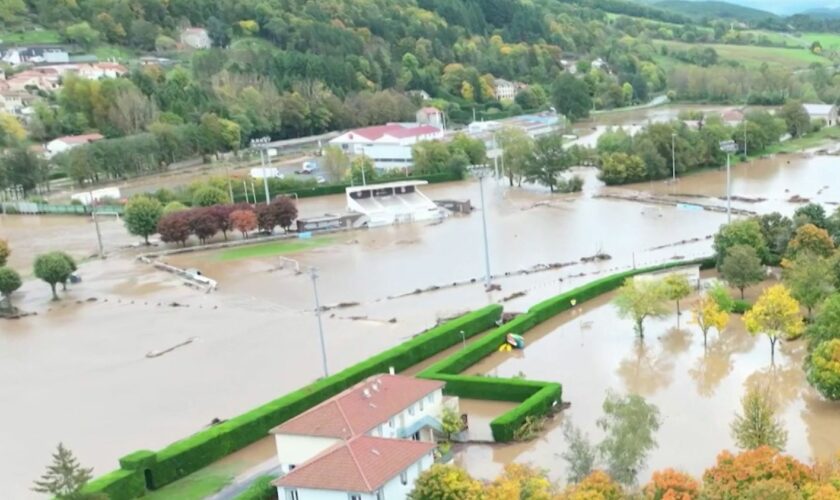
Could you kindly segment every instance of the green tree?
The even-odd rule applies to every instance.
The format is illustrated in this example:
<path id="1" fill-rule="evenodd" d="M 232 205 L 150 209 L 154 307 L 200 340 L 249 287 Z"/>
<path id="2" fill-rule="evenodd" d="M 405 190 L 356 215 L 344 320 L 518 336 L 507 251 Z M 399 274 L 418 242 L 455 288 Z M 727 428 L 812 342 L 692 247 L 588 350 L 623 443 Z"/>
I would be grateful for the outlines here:
<path id="1" fill-rule="evenodd" d="M 769 391 L 766 389 L 750 388 L 741 400 L 742 408 L 742 414 L 736 414 L 735 419 L 731 425 L 731 431 L 737 445 L 742 449 L 755 449 L 765 445 L 781 451 L 785 446 L 787 439 L 787 433 L 777 416 Z"/>
<path id="2" fill-rule="evenodd" d="M 715 250 L 718 268 L 722 263 L 730 248 L 736 245 L 747 245 L 753 248 L 758 256 L 763 262 L 768 258 L 769 254 L 767 243 L 764 239 L 759 222 L 754 219 L 745 219 L 732 222 L 721 227 L 714 237 L 713 249 Z"/>
<path id="3" fill-rule="evenodd" d="M 812 322 L 809 326 L 806 333 L 809 343 L 809 349 L 812 350 L 818 345 L 823 342 L 834 339 L 840 339 L 840 293 L 834 293 L 827 298 L 818 306 Z"/>
<path id="4" fill-rule="evenodd" d="M 778 340 L 794 338 L 800 334 L 804 329 L 800 312 L 800 305 L 790 294 L 789 290 L 783 285 L 779 284 L 765 290 L 750 310 L 744 314 L 743 319 L 748 331 L 753 335 L 764 333 L 771 342 L 771 363 L 774 363 L 775 351 L 775 346 Z"/>
<path id="5" fill-rule="evenodd" d="M 628 278 L 618 291 L 614 301 L 620 317 L 633 319 L 636 332 L 640 339 L 644 337 L 643 321 L 647 318 L 664 317 L 668 312 L 666 304 L 667 298 L 667 291 L 662 281 L 648 278 Z"/>
<path id="6" fill-rule="evenodd" d="M 230 201 L 227 193 L 220 189 L 212 186 L 205 186 L 195 191 L 193 195 L 193 201 L 192 199 L 193 206 L 200 207 L 206 207 L 223 204 L 230 203 Z"/>
<path id="7" fill-rule="evenodd" d="M 79 23 L 70 25 L 65 29 L 64 35 L 65 39 L 69 42 L 78 44 L 86 50 L 90 50 L 99 40 L 99 32 L 92 28 L 88 22 L 84 21 Z"/>
<path id="8" fill-rule="evenodd" d="M 615 185 L 641 181 L 645 179 L 647 175 L 647 171 L 643 160 L 639 156 L 622 153 L 614 153 L 603 156 L 601 160 L 599 178 L 608 185 Z"/>
<path id="9" fill-rule="evenodd" d="M 451 439 L 452 434 L 460 433 L 464 428 L 464 423 L 457 411 L 447 406 L 443 408 L 440 420 L 443 432 L 447 437 L 447 439 Z"/>
<path id="10" fill-rule="evenodd" d="M 374 167 L 373 161 L 368 156 L 356 156 L 351 162 L 350 176 L 351 184 L 358 185 L 365 183 L 369 184 L 374 182 L 377 177 L 377 173 Z"/>
<path id="11" fill-rule="evenodd" d="M 840 339 L 833 339 L 821 343 L 813 351 L 807 363 L 807 379 L 822 395 L 828 399 L 835 401 L 840 400 Z"/>
<path id="12" fill-rule="evenodd" d="M 572 166 L 574 158 L 563 146 L 563 140 L 561 134 L 550 134 L 541 136 L 535 140 L 533 148 L 525 163 L 524 174 L 527 181 L 539 183 L 549 188 L 551 193 L 555 192 L 558 182 L 558 176 Z"/>
<path id="13" fill-rule="evenodd" d="M 6 240 L 0 239 L 0 266 L 5 266 L 11 253 L 11 250 Z"/>
<path id="14" fill-rule="evenodd" d="M 557 79 L 552 86 L 552 100 L 558 112 L 561 113 L 571 120 L 576 120 L 588 117 L 589 113 L 592 108 L 592 102 L 588 88 L 585 82 L 568 73 L 563 72 Z"/>
<path id="15" fill-rule="evenodd" d="M 413 490 L 408 495 L 408 500 L 480 500 L 483 495 L 483 488 L 481 483 L 472 477 L 462 468 L 452 465 L 435 464 L 420 475 L 415 482 Z"/>
<path id="16" fill-rule="evenodd" d="M 350 165 L 350 159 L 339 146 L 330 145 L 324 148 L 321 162 L 321 166 L 328 175 L 330 180 L 337 181 L 344 179 L 348 172 Z"/>
<path id="17" fill-rule="evenodd" d="M 522 179 L 529 158 L 532 152 L 534 145 L 533 139 L 522 129 L 514 127 L 504 127 L 496 133 L 495 141 L 502 151 L 501 165 L 509 179 L 509 183 L 512 187 L 515 181 Z"/>
<path id="18" fill-rule="evenodd" d="M 751 285 L 759 283 L 765 278 L 765 271 L 757 254 L 755 249 L 751 246 L 743 244 L 737 244 L 728 248 L 727 253 L 720 267 L 721 276 L 732 286 L 740 290 L 741 299 L 744 299 L 744 290 Z"/>
<path id="19" fill-rule="evenodd" d="M 5 300 L 8 309 L 13 309 L 11 298 L 12 293 L 22 286 L 22 282 L 18 273 L 12 269 L 7 267 L 0 267 L 0 290 Z"/>
<path id="20" fill-rule="evenodd" d="M 778 114 L 785 122 L 788 132 L 794 137 L 798 137 L 807 133 L 810 129 L 810 116 L 800 101 L 787 101 Z"/>
<path id="21" fill-rule="evenodd" d="M 828 218 L 824 209 L 820 204 L 814 203 L 809 203 L 797 209 L 794 213 L 793 220 L 797 229 L 807 224 L 812 224 L 818 228 L 827 229 L 828 227 Z"/>
<path id="22" fill-rule="evenodd" d="M 677 313 L 680 314 L 680 301 L 691 294 L 691 286 L 686 276 L 678 273 L 673 273 L 668 275 L 664 279 L 663 284 L 667 298 L 676 302 L 677 309 Z"/>
<path id="23" fill-rule="evenodd" d="M 57 253 L 60 257 L 64 259 L 67 264 L 69 271 L 66 273 L 61 281 L 63 290 L 66 291 L 68 282 L 73 272 L 77 271 L 77 265 L 74 259 L 68 254 L 64 252 L 58 251 Z"/>
<path id="24" fill-rule="evenodd" d="M 163 211 L 163 207 L 158 200 L 144 196 L 135 196 L 129 200 L 125 207 L 124 215 L 124 219 L 126 227 L 130 233 L 136 235 L 144 237 L 145 244 L 148 244 L 148 237 L 156 232 L 157 225 Z"/>
<path id="25" fill-rule="evenodd" d="M 164 206 L 161 213 L 161 216 L 165 216 L 180 211 L 187 210 L 187 207 L 182 203 L 178 201 L 171 201 Z"/>
<path id="26" fill-rule="evenodd" d="M 81 466 L 71 451 L 64 447 L 62 443 L 58 443 L 57 451 L 52 456 L 52 462 L 40 479 L 36 480 L 32 491 L 49 495 L 59 500 L 92 500 L 95 496 L 81 492 L 83 488 L 92 477 L 92 468 L 85 468 Z"/>
<path id="27" fill-rule="evenodd" d="M 812 315 L 812 310 L 834 291 L 834 278 L 831 273 L 832 267 L 828 259 L 807 252 L 798 254 L 792 261 L 785 261 L 785 267 L 783 271 L 784 282 L 790 290 L 792 296 L 807 309 L 809 320 Z"/>
<path id="28" fill-rule="evenodd" d="M 59 299 L 56 291 L 56 284 L 64 282 L 73 271 L 67 260 L 59 252 L 53 252 L 40 255 L 35 259 L 33 268 L 35 276 L 50 285 L 54 301 Z"/>
<path id="29" fill-rule="evenodd" d="M 654 435 L 662 423 L 658 408 L 637 395 L 619 396 L 613 392 L 609 392 L 602 406 L 604 414 L 597 422 L 598 427 L 607 434 L 597 448 L 600 455 L 607 465 L 607 471 L 614 480 L 627 485 L 635 483 L 637 474 L 644 469 L 649 452 L 658 446 Z"/>
<path id="30" fill-rule="evenodd" d="M 775 258 L 777 262 L 785 253 L 789 242 L 794 232 L 793 221 L 777 212 L 772 212 L 774 213 L 762 215 L 759 219 L 762 234 L 768 246 L 769 251 Z"/>

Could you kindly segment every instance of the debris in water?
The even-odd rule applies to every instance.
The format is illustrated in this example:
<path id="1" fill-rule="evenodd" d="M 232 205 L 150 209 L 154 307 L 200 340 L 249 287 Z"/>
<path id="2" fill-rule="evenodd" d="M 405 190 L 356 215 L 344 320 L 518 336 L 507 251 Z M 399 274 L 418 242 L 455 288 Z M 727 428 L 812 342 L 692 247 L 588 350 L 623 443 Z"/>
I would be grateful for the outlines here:
<path id="1" fill-rule="evenodd" d="M 797 194 L 796 194 L 792 196 L 787 200 L 789 203 L 806 203 L 810 202 L 810 199 L 808 198 L 803 197 Z"/>
<path id="2" fill-rule="evenodd" d="M 601 252 L 596 254 L 588 257 L 584 257 L 580 259 L 581 262 L 586 263 L 598 261 L 603 261 L 610 260 L 612 257 L 608 254 Z"/>
<path id="3" fill-rule="evenodd" d="M 169 348 L 163 350 L 149 351 L 146 355 L 147 358 L 154 358 L 159 357 L 178 348 L 192 343 L 198 337 L 192 337 L 184 341 Z"/>
<path id="4" fill-rule="evenodd" d="M 520 291 L 512 294 L 502 299 L 502 302 L 506 302 L 523 296 L 527 295 L 527 291 Z"/>
<path id="5" fill-rule="evenodd" d="M 177 302 L 174 301 L 170 303 L 167 305 L 170 307 L 184 307 L 186 306 Z"/>

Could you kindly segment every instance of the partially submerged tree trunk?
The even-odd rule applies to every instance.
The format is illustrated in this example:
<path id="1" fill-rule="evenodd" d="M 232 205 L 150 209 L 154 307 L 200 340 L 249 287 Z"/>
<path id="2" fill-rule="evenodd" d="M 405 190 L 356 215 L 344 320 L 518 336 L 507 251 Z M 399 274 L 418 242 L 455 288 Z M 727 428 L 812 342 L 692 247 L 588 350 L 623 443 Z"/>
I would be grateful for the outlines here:
<path id="1" fill-rule="evenodd" d="M 60 299 L 59 298 L 56 291 L 56 283 L 51 283 L 50 286 L 51 286 L 52 296 L 52 300 L 56 301 Z"/>

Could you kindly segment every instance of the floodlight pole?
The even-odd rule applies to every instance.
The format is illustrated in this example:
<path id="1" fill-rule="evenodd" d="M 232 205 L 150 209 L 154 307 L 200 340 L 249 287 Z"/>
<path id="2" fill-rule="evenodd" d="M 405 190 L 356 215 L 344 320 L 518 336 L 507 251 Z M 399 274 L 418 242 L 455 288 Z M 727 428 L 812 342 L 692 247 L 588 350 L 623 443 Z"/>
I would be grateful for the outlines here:
<path id="1" fill-rule="evenodd" d="M 318 277 L 317 268 L 313 267 L 310 270 L 310 276 L 312 281 L 316 310 L 315 310 L 318 326 L 321 352 L 324 377 L 329 376 L 326 349 L 321 316 L 321 309 L 317 285 L 317 281 Z"/>
<path id="2" fill-rule="evenodd" d="M 480 188 L 480 194 L 482 218 L 485 266 L 485 287 L 489 289 L 491 282 L 491 276 L 489 256 L 489 246 L 487 232 L 486 209 L 485 203 L 484 188 L 483 184 L 484 180 L 484 174 L 479 174 Z"/>
<path id="3" fill-rule="evenodd" d="M 89 190 L 92 217 L 93 219 L 97 236 L 98 246 L 98 254 L 100 259 L 104 259 L 104 251 L 102 238 L 99 224 L 98 219 L 96 215 L 96 205 L 92 190 Z"/>

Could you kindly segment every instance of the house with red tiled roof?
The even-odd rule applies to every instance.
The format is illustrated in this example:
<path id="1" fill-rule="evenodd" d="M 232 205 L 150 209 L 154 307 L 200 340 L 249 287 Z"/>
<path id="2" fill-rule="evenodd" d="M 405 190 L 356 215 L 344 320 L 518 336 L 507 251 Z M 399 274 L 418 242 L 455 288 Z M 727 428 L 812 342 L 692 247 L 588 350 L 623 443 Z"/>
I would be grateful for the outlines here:
<path id="1" fill-rule="evenodd" d="M 272 429 L 275 441 L 281 476 L 276 482 L 279 498 L 300 500 L 337 498 L 348 499 L 404 498 L 418 475 L 433 464 L 434 433 L 441 430 L 440 417 L 445 406 L 457 408 L 457 399 L 453 398 L 444 402 L 442 382 L 389 374 L 373 376 Z"/>
<path id="2" fill-rule="evenodd" d="M 359 128 L 348 131 L 331 140 L 330 144 L 337 146 L 349 154 L 366 156 L 372 160 L 376 169 L 383 170 L 412 167 L 413 163 L 412 156 L 412 146 L 420 141 L 437 140 L 444 138 L 444 130 L 440 127 L 429 124 L 407 123 L 388 123 L 390 124 Z"/>

